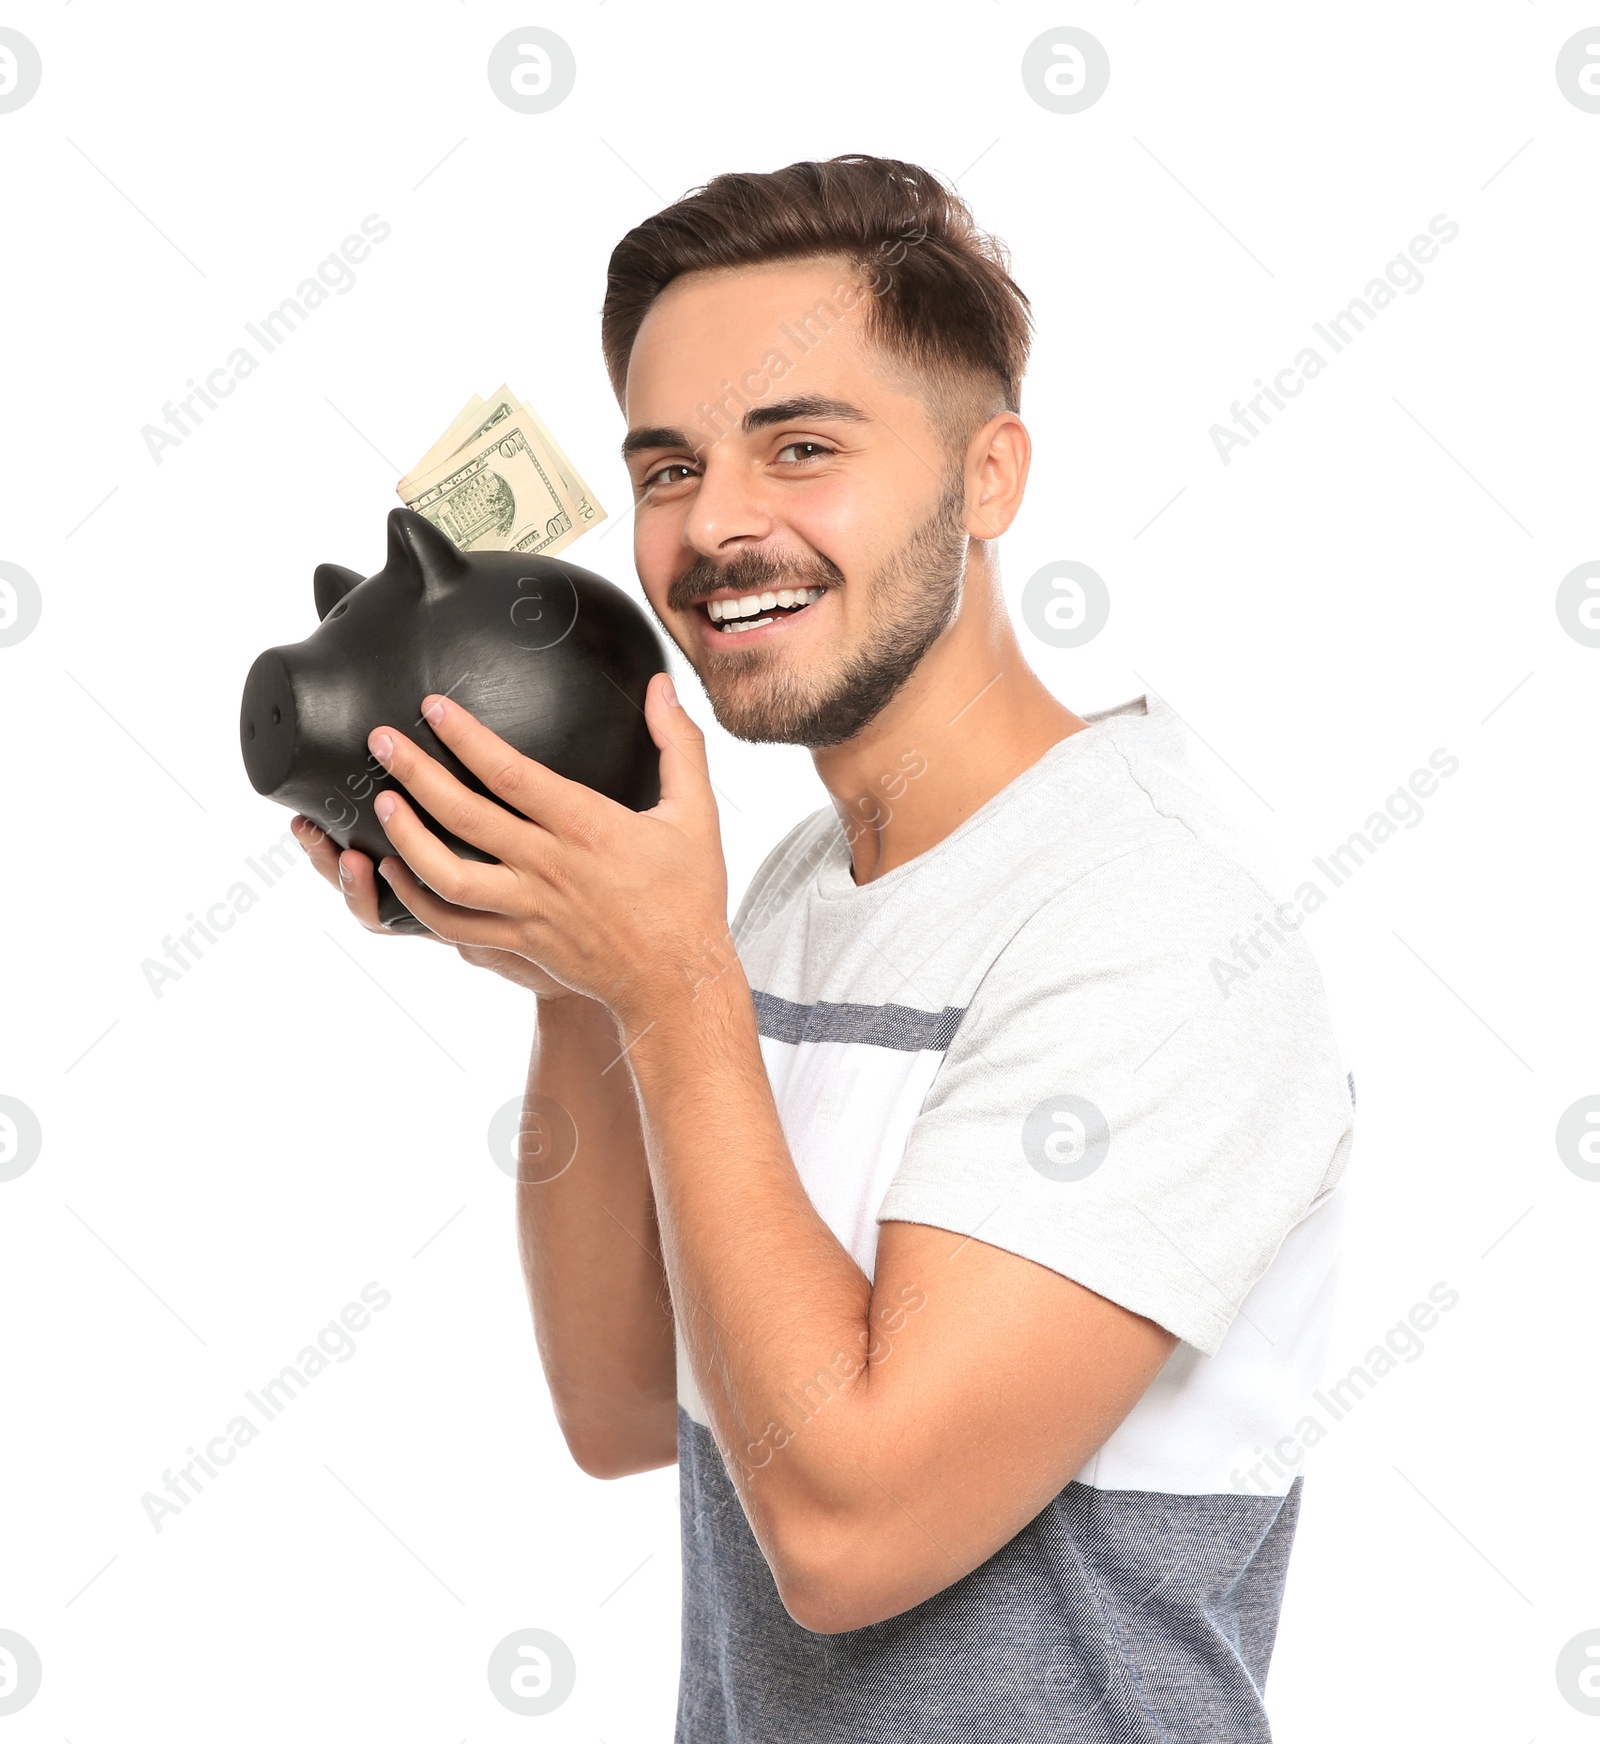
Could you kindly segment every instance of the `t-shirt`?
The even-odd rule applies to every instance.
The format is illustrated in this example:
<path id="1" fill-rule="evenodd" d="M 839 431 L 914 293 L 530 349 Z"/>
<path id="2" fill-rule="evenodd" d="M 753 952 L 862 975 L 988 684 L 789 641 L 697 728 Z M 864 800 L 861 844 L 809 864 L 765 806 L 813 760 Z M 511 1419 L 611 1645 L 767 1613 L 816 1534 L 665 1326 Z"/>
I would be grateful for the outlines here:
<path id="1" fill-rule="evenodd" d="M 1168 1328 L 1181 1342 L 1131 1413 L 1060 1494 L 981 1567 L 909 1611 L 856 1632 L 812 1634 L 789 1618 L 724 1467 L 680 1344 L 679 1412 L 684 1588 L 679 1744 L 913 1744 L 920 1740 L 1250 1743 L 1270 1737 L 1262 1699 L 1303 1481 L 1295 1425 L 1319 1379 L 1354 1098 L 1299 918 L 1248 870 L 1250 852 L 1188 764 L 1183 723 L 1149 694 L 1088 719 L 929 850 L 857 887 L 846 835 L 831 806 L 801 821 L 763 862 L 737 911 L 732 934 L 753 991 L 765 1064 L 793 1162 L 817 1212 L 870 1278 L 882 1220 L 926 1223 L 1027 1257 Z M 792 1430 L 813 1407 L 794 1396 Z"/>

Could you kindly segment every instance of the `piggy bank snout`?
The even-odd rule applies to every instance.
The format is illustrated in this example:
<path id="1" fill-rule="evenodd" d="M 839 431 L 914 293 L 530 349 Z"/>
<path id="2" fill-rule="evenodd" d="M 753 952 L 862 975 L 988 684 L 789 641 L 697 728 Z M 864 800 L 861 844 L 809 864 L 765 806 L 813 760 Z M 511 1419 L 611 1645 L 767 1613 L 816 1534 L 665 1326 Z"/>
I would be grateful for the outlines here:
<path id="1" fill-rule="evenodd" d="M 298 712 L 293 679 L 280 650 L 271 648 L 258 657 L 247 676 L 242 701 L 240 723 L 241 750 L 249 779 L 257 793 L 271 797 L 285 785 L 293 771 L 298 725 Z"/>

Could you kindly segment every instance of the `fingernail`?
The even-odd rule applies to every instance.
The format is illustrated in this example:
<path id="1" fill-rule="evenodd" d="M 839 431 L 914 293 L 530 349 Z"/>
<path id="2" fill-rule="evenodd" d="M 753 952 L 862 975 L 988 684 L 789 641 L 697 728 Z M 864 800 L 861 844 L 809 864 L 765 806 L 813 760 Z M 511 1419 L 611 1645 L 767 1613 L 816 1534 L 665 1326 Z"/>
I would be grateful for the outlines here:
<path id="1" fill-rule="evenodd" d="M 369 735 L 369 748 L 382 764 L 387 764 L 393 753 L 393 739 L 385 730 L 379 729 Z"/>
<path id="2" fill-rule="evenodd" d="M 678 706 L 678 701 L 674 685 L 669 675 L 665 678 L 664 691 L 667 703 L 672 706 Z"/>
<path id="3" fill-rule="evenodd" d="M 423 718 L 428 721 L 430 725 L 436 725 L 442 720 L 444 712 L 443 699 L 436 697 L 425 700 L 422 712 Z"/>
<path id="4" fill-rule="evenodd" d="M 350 882 L 353 878 L 353 867 L 348 863 L 342 854 L 338 863 L 338 871 L 341 882 Z"/>
<path id="5" fill-rule="evenodd" d="M 394 863 L 391 859 L 386 858 L 379 863 L 378 872 L 388 882 L 393 883 L 392 869 Z"/>
<path id="6" fill-rule="evenodd" d="M 378 795 L 374 803 L 374 809 L 380 823 L 385 823 L 393 812 L 397 803 L 396 798 L 392 793 L 385 792 Z"/>

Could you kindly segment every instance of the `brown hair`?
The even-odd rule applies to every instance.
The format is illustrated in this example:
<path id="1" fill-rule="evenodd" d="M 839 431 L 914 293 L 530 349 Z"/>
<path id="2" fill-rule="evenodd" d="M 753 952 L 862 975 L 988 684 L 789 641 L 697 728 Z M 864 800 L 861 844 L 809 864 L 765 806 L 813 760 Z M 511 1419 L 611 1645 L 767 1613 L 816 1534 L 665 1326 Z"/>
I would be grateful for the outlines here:
<path id="1" fill-rule="evenodd" d="M 602 349 L 613 390 L 621 405 L 631 351 L 644 316 L 664 288 L 683 273 L 827 255 L 843 255 L 868 286 L 864 331 L 889 355 L 924 378 L 935 422 L 959 440 L 1000 407 L 1017 412 L 1033 327 L 1027 298 L 1011 278 L 1005 245 L 978 229 L 966 202 L 930 172 L 900 160 L 847 154 L 822 161 L 801 161 L 769 173 L 725 172 L 647 219 L 623 236 L 610 257 L 601 323 Z"/>

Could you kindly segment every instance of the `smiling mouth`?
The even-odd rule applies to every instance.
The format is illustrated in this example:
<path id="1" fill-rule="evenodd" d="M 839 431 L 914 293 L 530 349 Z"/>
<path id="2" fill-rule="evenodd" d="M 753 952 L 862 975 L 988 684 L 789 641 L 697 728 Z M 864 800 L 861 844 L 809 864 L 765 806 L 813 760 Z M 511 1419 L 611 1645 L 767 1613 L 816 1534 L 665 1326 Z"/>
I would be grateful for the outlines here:
<path id="1" fill-rule="evenodd" d="M 827 590 L 819 586 L 799 589 L 770 590 L 733 599 L 706 601 L 701 607 L 722 635 L 734 636 L 770 623 L 780 617 L 794 616 L 822 598 Z"/>

